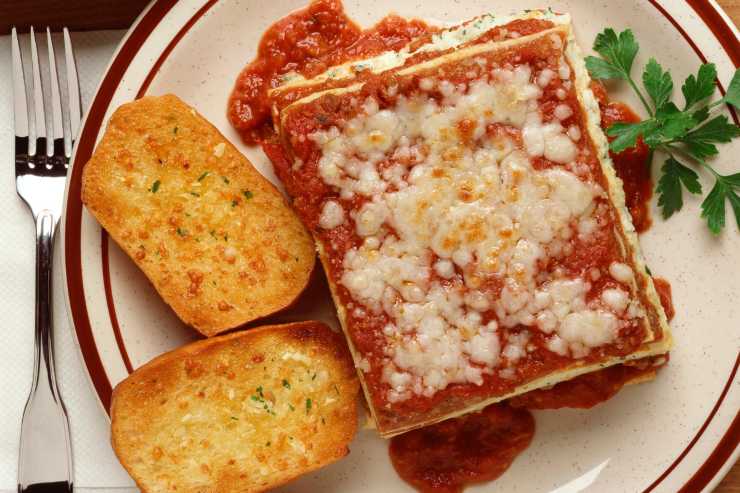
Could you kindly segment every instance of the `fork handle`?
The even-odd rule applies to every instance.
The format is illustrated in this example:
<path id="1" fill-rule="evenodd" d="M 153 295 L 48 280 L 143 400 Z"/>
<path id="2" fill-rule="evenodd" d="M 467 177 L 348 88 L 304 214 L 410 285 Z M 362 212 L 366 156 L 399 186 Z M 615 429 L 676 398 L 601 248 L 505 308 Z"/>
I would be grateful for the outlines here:
<path id="1" fill-rule="evenodd" d="M 57 219 L 48 211 L 41 211 L 36 218 L 36 279 L 35 302 L 35 355 L 33 381 L 33 388 L 38 386 L 40 377 L 47 381 L 52 395 L 57 401 L 58 391 L 54 361 L 52 318 L 52 280 L 53 246 Z"/>
<path id="2" fill-rule="evenodd" d="M 59 395 L 54 364 L 52 302 L 52 275 L 53 241 L 58 220 L 49 210 L 42 210 L 36 216 L 36 280 L 35 351 L 32 386 L 24 411 L 21 434 L 18 480 L 18 492 L 44 491 L 56 493 L 72 491 L 72 472 L 71 449 L 68 420 L 65 407 Z"/>

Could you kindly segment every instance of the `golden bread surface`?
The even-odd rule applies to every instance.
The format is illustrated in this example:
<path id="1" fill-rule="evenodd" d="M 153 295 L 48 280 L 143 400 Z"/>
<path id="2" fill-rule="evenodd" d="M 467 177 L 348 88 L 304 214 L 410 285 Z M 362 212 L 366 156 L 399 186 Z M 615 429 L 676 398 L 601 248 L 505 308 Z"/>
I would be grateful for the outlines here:
<path id="1" fill-rule="evenodd" d="M 143 492 L 254 492 L 269 489 L 344 457 L 357 428 L 357 397 L 360 387 L 343 337 L 319 322 L 301 322 L 263 327 L 196 342 L 160 356 L 137 370 L 115 388 L 111 410 L 113 447 L 120 461 Z"/>
<path id="2" fill-rule="evenodd" d="M 315 253 L 310 237 L 284 198 L 218 130 L 186 104 L 173 95 L 146 97 L 118 108 L 109 121 L 106 132 L 83 171 L 82 200 L 99 222 L 144 272 L 160 294 L 182 320 L 207 336 L 213 335 L 275 312 L 291 304 L 306 286 L 315 261 Z"/>

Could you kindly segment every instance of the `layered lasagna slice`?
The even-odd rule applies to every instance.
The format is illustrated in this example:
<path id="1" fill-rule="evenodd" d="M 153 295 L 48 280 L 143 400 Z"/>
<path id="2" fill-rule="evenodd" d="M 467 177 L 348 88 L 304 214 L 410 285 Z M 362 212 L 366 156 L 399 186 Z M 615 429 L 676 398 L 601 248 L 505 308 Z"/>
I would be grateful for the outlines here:
<path id="1" fill-rule="evenodd" d="M 486 38 L 437 51 L 436 55 L 359 75 L 337 87 L 323 87 L 324 81 L 303 83 L 314 88 L 275 111 L 281 144 L 265 146 L 300 215 L 314 236 L 332 288 L 334 300 L 379 431 L 385 437 L 479 409 L 491 403 L 630 360 L 665 353 L 670 347 L 670 330 L 650 276 L 646 272 L 632 224 L 624 205 L 624 193 L 608 156 L 607 141 L 599 126 L 599 109 L 567 16 L 539 13 L 551 23 L 525 35 Z"/>
<path id="2" fill-rule="evenodd" d="M 279 121 L 279 112 L 286 106 L 304 96 L 331 88 L 345 87 L 363 79 L 369 78 L 442 55 L 464 47 L 494 41 L 514 39 L 550 28 L 555 25 L 569 22 L 569 16 L 555 14 L 551 11 L 532 10 L 519 15 L 495 16 L 491 14 L 485 14 L 458 25 L 446 28 L 417 38 L 398 51 L 387 51 L 365 59 L 352 59 L 340 65 L 334 66 L 314 77 L 308 78 L 297 72 L 290 72 L 282 76 L 280 84 L 269 91 L 269 97 L 272 103 L 274 118 Z"/>

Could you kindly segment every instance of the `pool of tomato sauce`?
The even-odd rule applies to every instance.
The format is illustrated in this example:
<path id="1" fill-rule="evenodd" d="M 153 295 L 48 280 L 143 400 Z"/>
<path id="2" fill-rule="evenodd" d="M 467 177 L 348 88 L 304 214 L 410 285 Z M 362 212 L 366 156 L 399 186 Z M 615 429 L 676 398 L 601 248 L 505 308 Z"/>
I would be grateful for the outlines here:
<path id="1" fill-rule="evenodd" d="M 389 451 L 394 467 L 403 479 L 421 491 L 440 493 L 452 493 L 460 491 L 467 484 L 494 480 L 506 471 L 515 458 L 529 445 L 534 435 L 535 423 L 532 414 L 525 409 L 519 409 L 503 404 L 494 404 L 477 413 L 470 414 L 460 418 L 445 421 L 425 428 L 414 430 L 391 440 Z"/>
<path id="2" fill-rule="evenodd" d="M 527 408 L 548 409 L 563 407 L 591 407 L 612 397 L 629 381 L 655 370 L 664 360 L 653 365 L 651 361 L 641 365 L 620 365 L 582 376 L 547 389 L 530 392 L 503 404 L 489 406 L 484 411 L 410 432 L 393 439 L 389 449 L 393 463 L 402 478 L 422 491 L 448 492 L 459 491 L 467 484 L 495 479 L 505 471 L 518 454 L 528 446 L 534 433 L 534 421 Z M 270 122 L 270 103 L 266 91 L 278 84 L 281 74 L 294 71 L 309 77 L 320 73 L 330 66 L 379 53 L 388 49 L 397 49 L 415 38 L 425 40 L 434 29 L 420 21 L 388 16 L 370 29 L 363 31 L 344 14 L 341 3 L 330 0 L 317 0 L 304 9 L 276 22 L 263 36 L 257 58 L 240 73 L 229 103 L 229 118 L 247 143 L 261 143 L 277 170 L 289 168 L 290 164 L 273 138 Z M 641 142 L 634 148 L 612 156 L 617 173 L 623 181 L 627 205 L 638 231 L 645 231 L 650 225 L 648 206 L 652 190 L 647 161 L 647 147 Z M 593 88 L 601 107 L 603 128 L 619 121 L 639 121 L 634 112 L 622 103 L 610 102 L 602 86 L 595 84 Z M 669 283 L 656 278 L 656 287 L 669 318 L 673 313 Z M 319 211 L 310 211 L 312 204 L 304 204 L 303 219 L 314 223 Z M 613 245 L 606 245 L 601 249 L 589 250 L 587 255 L 609 257 Z M 326 192 L 324 183 L 303 183 L 304 193 L 313 186 L 317 196 Z M 523 22 L 516 29 L 525 34 L 542 29 L 543 25 L 529 25 Z M 333 240 L 347 241 L 352 232 L 339 230 Z M 364 323 L 370 330 L 381 322 L 370 317 Z M 301 210 L 300 196 L 296 208 Z"/>
<path id="3" fill-rule="evenodd" d="M 271 102 L 266 92 L 278 85 L 283 74 L 295 71 L 309 78 L 323 72 L 328 68 L 353 59 L 365 58 L 388 50 L 399 49 L 414 39 L 437 30 L 418 20 L 407 20 L 395 15 L 386 16 L 373 27 L 363 30 L 345 14 L 341 0 L 316 0 L 303 9 L 297 11 L 279 20 L 266 30 L 261 39 L 256 58 L 242 70 L 237 79 L 228 103 L 228 117 L 230 122 L 240 133 L 245 142 L 252 144 L 267 141 L 274 135 L 270 120 Z"/>

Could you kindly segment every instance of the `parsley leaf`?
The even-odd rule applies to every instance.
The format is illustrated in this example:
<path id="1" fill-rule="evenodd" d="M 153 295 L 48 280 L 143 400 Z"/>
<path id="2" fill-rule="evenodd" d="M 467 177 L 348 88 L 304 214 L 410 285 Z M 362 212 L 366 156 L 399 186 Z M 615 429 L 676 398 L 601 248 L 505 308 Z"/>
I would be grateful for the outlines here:
<path id="1" fill-rule="evenodd" d="M 654 136 L 649 136 L 645 138 L 646 142 L 649 146 L 654 148 L 665 140 L 669 141 L 674 139 L 683 135 L 696 124 L 691 114 L 687 112 L 680 111 L 671 101 L 663 105 L 656 113 L 655 117 L 659 124 L 659 127 Z"/>
<path id="2" fill-rule="evenodd" d="M 725 115 L 719 115 L 709 121 L 700 127 L 685 134 L 680 141 L 686 144 L 688 152 L 694 157 L 701 159 L 718 154 L 718 148 L 713 144 L 730 142 L 735 137 L 740 136 L 740 129 L 735 125 L 730 123 L 728 119 Z"/>
<path id="3" fill-rule="evenodd" d="M 612 77 L 628 79 L 634 59 L 639 48 L 639 46 L 635 40 L 634 35 L 630 29 L 624 31 L 617 35 L 613 29 L 609 28 L 598 34 L 592 49 L 598 53 L 615 68 L 620 72 L 621 77 Z"/>
<path id="4" fill-rule="evenodd" d="M 729 201 L 738 226 L 740 229 L 740 196 L 738 196 L 736 189 L 740 189 L 740 172 L 735 174 L 726 176 L 716 175 L 716 181 L 714 186 L 701 205 L 702 212 L 701 216 L 706 219 L 710 231 L 716 235 L 721 231 L 725 224 L 725 199 Z"/>
<path id="5" fill-rule="evenodd" d="M 592 48 L 601 55 L 602 59 L 591 57 L 585 57 L 586 67 L 593 77 L 597 79 L 621 79 L 626 80 L 638 96 L 649 115 L 654 115 L 652 109 L 632 78 L 630 72 L 639 47 L 631 30 L 627 29 L 617 35 L 613 29 L 609 28 L 598 34 Z"/>
<path id="6" fill-rule="evenodd" d="M 641 136 L 646 144 L 653 149 L 684 135 L 688 130 L 697 124 L 690 113 L 681 111 L 671 102 L 665 102 L 659 109 L 654 117 L 637 123 L 616 123 L 607 129 L 607 135 L 616 137 L 610 144 L 610 149 L 617 153 L 636 145 L 637 138 Z"/>
<path id="7" fill-rule="evenodd" d="M 687 145 L 687 152 L 693 157 L 698 159 L 702 159 L 716 155 L 719 151 L 715 145 L 710 143 L 699 141 L 690 142 L 686 141 Z"/>
<path id="8" fill-rule="evenodd" d="M 740 188 L 740 173 L 734 173 L 736 174 L 724 176 L 722 177 L 725 182 L 732 187 L 736 188 Z"/>
<path id="9" fill-rule="evenodd" d="M 609 62 L 601 58 L 590 56 L 585 58 L 586 67 L 592 78 L 600 80 L 617 79 L 624 79 L 625 77 L 622 71 Z"/>
<path id="10" fill-rule="evenodd" d="M 663 217 L 666 219 L 681 209 L 683 205 L 682 188 L 681 183 L 690 192 L 694 194 L 701 194 L 701 185 L 698 180 L 698 176 L 696 172 L 680 163 L 671 156 L 665 162 L 661 169 L 662 173 L 655 191 L 659 195 L 658 204 L 661 208 Z"/>
<path id="11" fill-rule="evenodd" d="M 673 88 L 673 83 L 671 75 L 668 71 L 664 71 L 654 58 L 651 58 L 646 66 L 642 76 L 643 84 L 654 104 L 655 108 L 659 111 L 664 104 L 669 101 Z"/>
<path id="12" fill-rule="evenodd" d="M 635 146 L 638 138 L 642 135 L 652 132 L 657 128 L 658 124 L 655 120 L 651 119 L 636 123 L 616 123 L 609 127 L 606 134 L 612 137 L 616 137 L 610 144 L 610 150 L 616 153 Z"/>
<path id="13" fill-rule="evenodd" d="M 719 115 L 700 127 L 686 134 L 684 140 L 700 140 L 709 142 L 724 143 L 730 142 L 733 138 L 740 135 L 740 128 L 729 122 L 728 118 L 724 115 Z"/>
<path id="14" fill-rule="evenodd" d="M 740 228 L 740 198 L 734 190 L 730 190 L 727 197 L 733 210 L 738 228 Z"/>
<path id="15" fill-rule="evenodd" d="M 697 125 L 702 122 L 706 120 L 709 116 L 709 108 L 708 106 L 704 106 L 692 114 L 692 117 L 695 121 Z"/>
<path id="16" fill-rule="evenodd" d="M 735 107 L 740 109 L 740 69 L 737 69 L 728 87 L 727 92 L 723 100 L 725 102 Z"/>
<path id="17" fill-rule="evenodd" d="M 715 80 L 717 76 L 716 68 L 714 64 L 709 63 L 701 65 L 696 76 L 690 75 L 685 81 L 681 89 L 685 100 L 685 110 L 690 108 L 695 104 L 711 96 L 715 90 Z"/>
<path id="18" fill-rule="evenodd" d="M 712 233 L 718 234 L 725 225 L 725 200 L 729 201 L 740 228 L 740 173 L 722 176 L 704 159 L 719 154 L 717 144 L 729 142 L 740 135 L 740 128 L 723 115 L 712 114 L 713 110 L 725 102 L 740 109 L 740 70 L 736 70 L 724 99 L 711 103 L 706 101 L 714 95 L 717 71 L 713 64 L 702 64 L 696 74 L 688 76 L 681 87 L 686 106 L 680 110 L 671 99 L 674 84 L 670 72 L 666 70 L 654 59 L 650 58 L 642 73 L 642 82 L 647 94 L 647 98 L 629 74 L 639 47 L 629 29 L 618 34 L 610 27 L 597 35 L 593 48 L 601 57 L 586 57 L 586 66 L 594 79 L 621 79 L 629 83 L 650 117 L 640 122 L 618 122 L 605 131 L 611 139 L 609 147 L 612 152 L 618 153 L 635 146 L 640 138 L 650 149 L 647 166 L 656 150 L 667 154 L 668 158 L 662 166 L 656 192 L 663 217 L 668 218 L 683 207 L 683 188 L 693 194 L 702 194 L 702 188 L 697 172 L 686 164 L 691 163 L 708 171 L 716 180 L 714 186 L 701 204 L 702 215 Z M 683 163 L 675 159 L 677 155 L 687 158 Z"/>
<path id="19" fill-rule="evenodd" d="M 701 205 L 702 212 L 701 217 L 705 218 L 710 231 L 715 235 L 719 233 L 725 224 L 725 199 L 729 189 L 721 179 L 718 179 L 714 186 Z"/>

